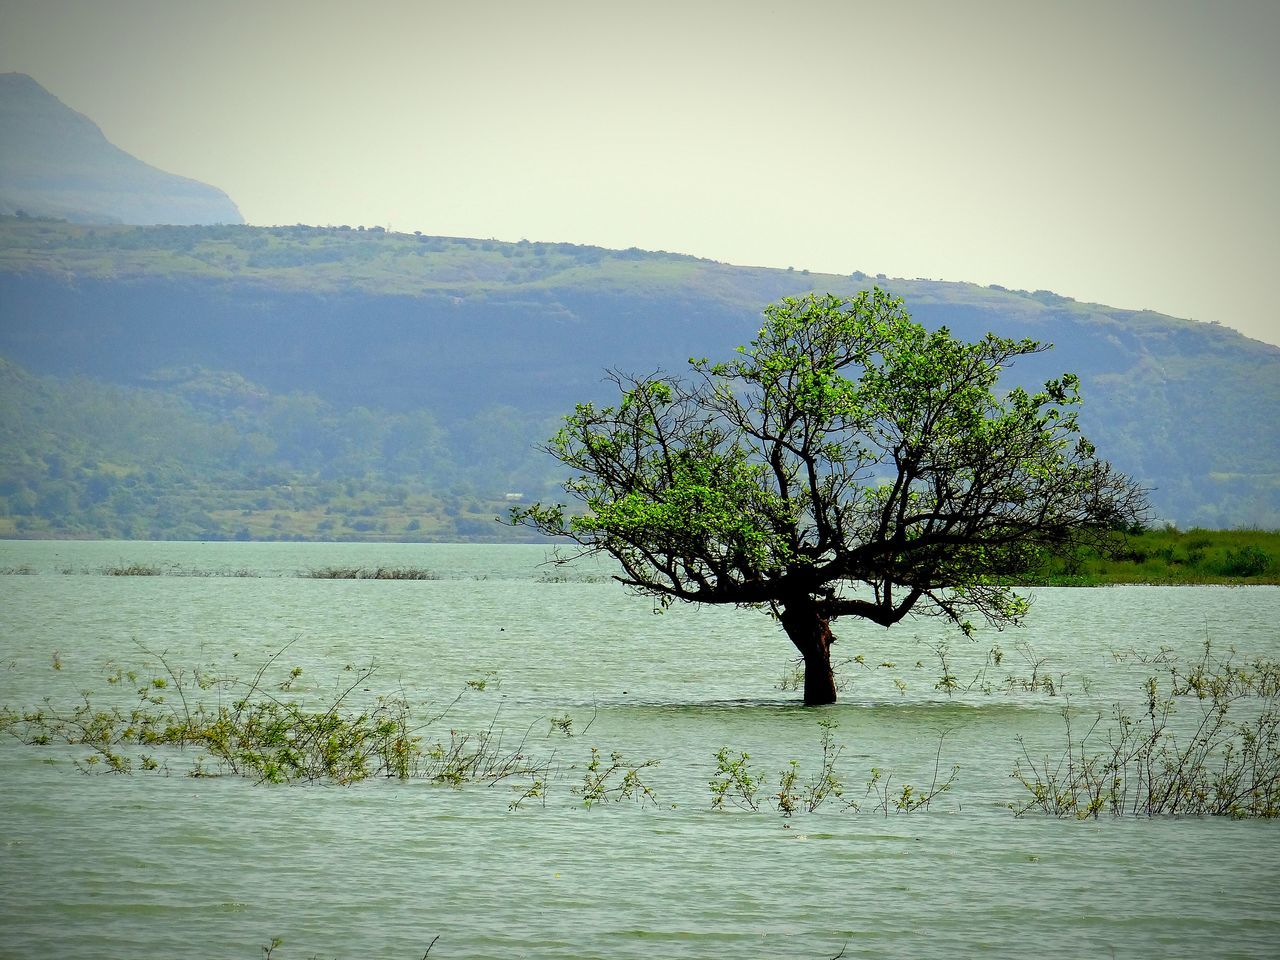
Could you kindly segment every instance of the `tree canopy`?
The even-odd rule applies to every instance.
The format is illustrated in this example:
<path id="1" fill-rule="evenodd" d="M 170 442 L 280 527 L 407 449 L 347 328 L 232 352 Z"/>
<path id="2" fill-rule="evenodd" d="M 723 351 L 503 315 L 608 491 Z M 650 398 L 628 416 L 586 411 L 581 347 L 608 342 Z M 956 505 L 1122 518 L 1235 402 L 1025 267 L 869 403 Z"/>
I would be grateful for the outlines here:
<path id="1" fill-rule="evenodd" d="M 1077 428 L 1078 379 L 1068 373 L 1032 393 L 1017 387 L 997 397 L 1000 372 L 1017 358 L 1049 349 L 1044 344 L 989 335 L 974 343 L 959 342 L 944 328 L 932 333 L 910 319 L 901 301 L 876 288 L 847 300 L 828 295 L 785 299 L 766 308 L 757 338 L 726 362 L 691 359 L 691 377 L 610 375 L 622 394 L 614 406 L 579 405 L 546 449 L 576 473 L 564 486 L 584 510 L 539 504 L 512 510 L 512 520 L 614 557 L 622 565 L 618 580 L 665 603 L 681 601 L 766 607 L 773 612 L 805 659 L 805 703 L 834 702 L 830 620 L 853 615 L 888 627 L 912 612 L 941 615 L 968 633 L 974 616 L 999 626 L 1019 621 L 1028 604 L 1006 585 L 1051 550 L 1104 539 L 1103 533 L 1140 522 L 1145 510 L 1144 491 L 1101 459 Z"/>

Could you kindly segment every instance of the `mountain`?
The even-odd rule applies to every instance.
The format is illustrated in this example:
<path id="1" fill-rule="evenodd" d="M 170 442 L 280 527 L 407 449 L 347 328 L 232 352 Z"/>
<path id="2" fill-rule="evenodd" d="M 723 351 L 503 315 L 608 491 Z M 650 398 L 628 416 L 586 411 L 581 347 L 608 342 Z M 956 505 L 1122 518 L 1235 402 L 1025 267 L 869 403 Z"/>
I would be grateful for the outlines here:
<path id="1" fill-rule="evenodd" d="M 92 223 L 163 224 L 236 224 L 244 222 L 233 201 L 215 187 L 158 170 L 111 144 L 92 121 L 66 106 L 27 75 L 10 73 L 0 75 L 0 212 Z"/>
<path id="2" fill-rule="evenodd" d="M 0 435 L 0 533 L 19 534 L 120 535 L 119 517 L 132 517 L 131 535 L 459 538 L 500 535 L 488 521 L 512 494 L 552 498 L 562 468 L 535 448 L 577 402 L 610 400 L 604 370 L 680 371 L 691 356 L 725 357 L 754 335 L 765 303 L 812 290 L 846 294 L 878 284 L 904 299 L 915 319 L 971 339 L 988 332 L 1053 342 L 1056 348 L 1015 365 L 1007 382 L 1033 385 L 1068 370 L 1082 377 L 1084 431 L 1111 462 L 1151 487 L 1155 517 L 1185 526 L 1280 526 L 1280 350 L 1218 325 L 1074 301 L 1055 294 L 923 280 L 737 267 L 684 255 L 580 246 L 394 234 L 375 227 L 97 227 L 0 217 L 0 355 L 4 356 L 6 424 Z M 147 502 L 169 503 L 161 516 Z"/>

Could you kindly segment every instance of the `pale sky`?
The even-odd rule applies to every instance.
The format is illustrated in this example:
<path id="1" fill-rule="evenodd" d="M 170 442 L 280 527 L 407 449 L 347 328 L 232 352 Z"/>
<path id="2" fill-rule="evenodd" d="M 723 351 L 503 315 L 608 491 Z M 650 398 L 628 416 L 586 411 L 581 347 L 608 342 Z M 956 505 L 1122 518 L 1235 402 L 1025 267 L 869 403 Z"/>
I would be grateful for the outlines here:
<path id="1" fill-rule="evenodd" d="M 442 235 L 556 241 L 684 252 L 736 264 L 995 283 L 1220 323 L 1280 345 L 1280 314 L 1270 285 L 1280 267 L 1280 1 L 1121 0 L 920 2 L 779 0 L 606 2 L 267 0 L 0 0 L 0 70 L 26 73 L 100 126 L 110 140 L 148 163 L 225 189 L 250 224 L 364 224 Z"/>

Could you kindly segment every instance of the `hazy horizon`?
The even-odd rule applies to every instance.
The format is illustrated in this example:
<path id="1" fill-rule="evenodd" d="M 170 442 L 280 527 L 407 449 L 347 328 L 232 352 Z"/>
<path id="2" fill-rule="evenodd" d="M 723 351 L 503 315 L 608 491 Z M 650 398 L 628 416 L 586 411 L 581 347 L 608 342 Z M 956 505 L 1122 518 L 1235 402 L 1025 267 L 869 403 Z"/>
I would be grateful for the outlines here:
<path id="1" fill-rule="evenodd" d="M 994 283 L 1220 323 L 1280 345 L 1280 324 L 1266 280 L 1280 257 L 1280 114 L 1274 108 L 1280 85 L 1280 3 L 1082 2 L 1068 8 L 1000 2 L 881 5 L 858 3 L 656 3 L 633 9 L 574 1 L 539 7 L 510 3 L 371 2 L 358 8 L 333 2 L 256 4 L 0 0 L 0 71 L 24 72 L 98 125 L 114 144 L 157 167 L 225 189 L 249 223 L 371 224 L 430 234 L 556 241 L 683 252 L 736 264 Z"/>

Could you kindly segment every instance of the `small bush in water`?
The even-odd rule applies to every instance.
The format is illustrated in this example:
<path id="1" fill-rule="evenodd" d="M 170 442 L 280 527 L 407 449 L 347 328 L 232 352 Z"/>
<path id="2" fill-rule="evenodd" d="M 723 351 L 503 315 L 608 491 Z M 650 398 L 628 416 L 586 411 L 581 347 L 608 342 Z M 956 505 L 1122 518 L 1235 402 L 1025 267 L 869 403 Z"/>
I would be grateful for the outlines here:
<path id="1" fill-rule="evenodd" d="M 1069 709 L 1064 710 L 1065 748 L 1061 756 L 1036 759 L 1025 749 L 1012 774 L 1031 795 L 1023 803 L 1010 805 L 1018 816 L 1035 809 L 1058 817 L 1096 818 L 1103 813 L 1159 815 L 1221 815 L 1242 818 L 1274 818 L 1280 815 L 1280 662 L 1259 658 L 1241 665 L 1232 656 L 1218 657 L 1206 641 L 1201 657 L 1184 670 L 1174 661 L 1165 680 L 1152 676 L 1145 681 L 1145 706 L 1136 716 L 1118 706 L 1107 721 L 1101 714 L 1088 722 L 1082 735 Z M 1196 711 L 1181 725 L 1175 719 L 1178 707 L 1189 705 Z"/>

